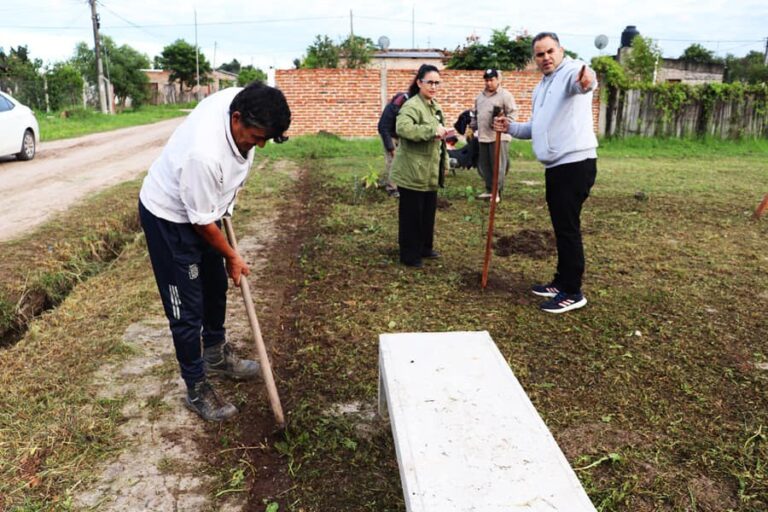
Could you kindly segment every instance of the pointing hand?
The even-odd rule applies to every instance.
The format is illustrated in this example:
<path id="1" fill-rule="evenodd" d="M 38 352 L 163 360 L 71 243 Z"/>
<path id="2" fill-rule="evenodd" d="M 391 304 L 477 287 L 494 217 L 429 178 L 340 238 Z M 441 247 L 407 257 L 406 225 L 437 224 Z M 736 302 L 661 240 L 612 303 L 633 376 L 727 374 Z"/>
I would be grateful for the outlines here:
<path id="1" fill-rule="evenodd" d="M 584 64 L 581 69 L 577 78 L 577 81 L 582 89 L 582 91 L 587 91 L 593 82 L 594 78 L 592 71 L 587 68 Z"/>

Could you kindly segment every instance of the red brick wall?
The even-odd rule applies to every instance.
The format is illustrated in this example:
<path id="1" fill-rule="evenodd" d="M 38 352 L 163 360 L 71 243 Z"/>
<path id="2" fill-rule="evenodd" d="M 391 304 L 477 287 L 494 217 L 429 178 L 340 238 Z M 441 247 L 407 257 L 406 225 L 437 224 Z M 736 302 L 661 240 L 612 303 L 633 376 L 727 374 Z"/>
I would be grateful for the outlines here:
<path id="1" fill-rule="evenodd" d="M 376 136 L 378 120 L 382 109 L 380 91 L 381 78 L 379 69 L 350 70 L 346 69 L 299 69 L 299 70 L 276 70 L 276 85 L 286 96 L 292 111 L 292 123 L 288 134 L 293 135 L 314 134 L 321 130 L 349 137 Z M 443 108 L 451 126 L 461 112 L 473 107 L 475 97 L 484 87 L 481 70 L 444 70 L 440 72 L 442 84 L 436 98 Z M 533 71 L 510 71 L 504 73 L 503 85 L 513 94 L 519 109 L 517 119 L 523 121 L 530 119 L 532 90 L 541 78 L 540 73 Z M 387 70 L 387 100 L 398 91 L 406 91 L 414 76 L 415 70 Z M 594 94 L 593 117 L 596 131 L 599 112 L 599 94 Z"/>

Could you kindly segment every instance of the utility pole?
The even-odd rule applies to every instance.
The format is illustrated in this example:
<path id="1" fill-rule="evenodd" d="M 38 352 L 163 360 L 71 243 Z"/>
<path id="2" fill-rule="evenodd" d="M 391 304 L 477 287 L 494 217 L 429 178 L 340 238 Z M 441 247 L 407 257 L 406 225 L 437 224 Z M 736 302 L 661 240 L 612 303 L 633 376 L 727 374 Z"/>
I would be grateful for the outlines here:
<path id="1" fill-rule="evenodd" d="M 89 2 L 91 9 L 95 48 L 95 54 L 97 70 L 98 93 L 101 112 L 105 114 L 109 113 L 107 106 L 103 70 L 103 66 L 100 52 L 99 23 L 99 17 L 96 11 L 96 0 L 89 0 Z"/>
<path id="2" fill-rule="evenodd" d="M 354 39 L 353 19 L 353 12 L 351 8 L 350 11 L 350 40 L 353 41 Z"/>
<path id="3" fill-rule="evenodd" d="M 411 48 L 415 50 L 415 6 L 412 5 L 412 43 Z"/>
<path id="4" fill-rule="evenodd" d="M 766 45 L 764 55 L 764 65 L 768 66 L 768 37 L 766 37 Z"/>
<path id="5" fill-rule="evenodd" d="M 196 63 L 196 82 L 197 88 L 196 95 L 198 102 L 200 99 L 200 92 L 201 94 L 200 85 L 199 62 L 199 50 L 197 32 L 197 25 L 196 8 L 194 11 L 195 36 Z"/>

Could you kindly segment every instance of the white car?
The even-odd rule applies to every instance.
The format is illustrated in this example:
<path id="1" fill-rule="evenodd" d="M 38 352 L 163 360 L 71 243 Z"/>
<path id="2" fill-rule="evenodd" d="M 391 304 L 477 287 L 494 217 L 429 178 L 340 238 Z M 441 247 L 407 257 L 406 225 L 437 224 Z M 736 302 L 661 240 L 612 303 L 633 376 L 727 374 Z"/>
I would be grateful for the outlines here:
<path id="1" fill-rule="evenodd" d="M 38 123 L 31 109 L 23 105 L 8 94 L 0 92 L 0 156 L 15 155 L 18 160 L 31 160 L 35 156 L 37 144 L 39 144 L 39 128 Z"/>

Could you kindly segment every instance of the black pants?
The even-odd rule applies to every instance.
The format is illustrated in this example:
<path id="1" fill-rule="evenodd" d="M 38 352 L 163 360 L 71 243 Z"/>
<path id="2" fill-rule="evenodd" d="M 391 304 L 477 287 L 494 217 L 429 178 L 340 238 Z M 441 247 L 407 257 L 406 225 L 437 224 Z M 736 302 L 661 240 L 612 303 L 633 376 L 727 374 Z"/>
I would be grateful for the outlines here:
<path id="1" fill-rule="evenodd" d="M 585 263 L 580 224 L 580 216 L 583 203 L 588 198 L 591 188 L 594 184 L 597 172 L 596 159 L 587 159 L 582 161 L 562 165 L 546 169 L 546 199 L 556 239 L 558 258 L 557 269 L 553 281 L 559 289 L 567 293 L 577 293 L 581 291 L 582 279 L 585 267 Z"/>
<path id="2" fill-rule="evenodd" d="M 429 255 L 433 249 L 434 229 L 437 200 L 437 191 L 424 192 L 398 187 L 400 193 L 399 204 L 399 235 L 400 261 L 405 264 L 414 264 L 420 262 L 423 256 Z"/>
<path id="3" fill-rule="evenodd" d="M 225 340 L 226 295 L 228 286 L 226 270 L 222 256 L 200 237 L 190 224 L 175 223 L 156 217 L 139 202 L 139 211 L 142 227 L 146 238 L 150 259 L 166 316 L 169 321 L 177 359 L 179 363 L 182 377 L 189 387 L 204 378 L 201 341 L 206 348 Z"/>

